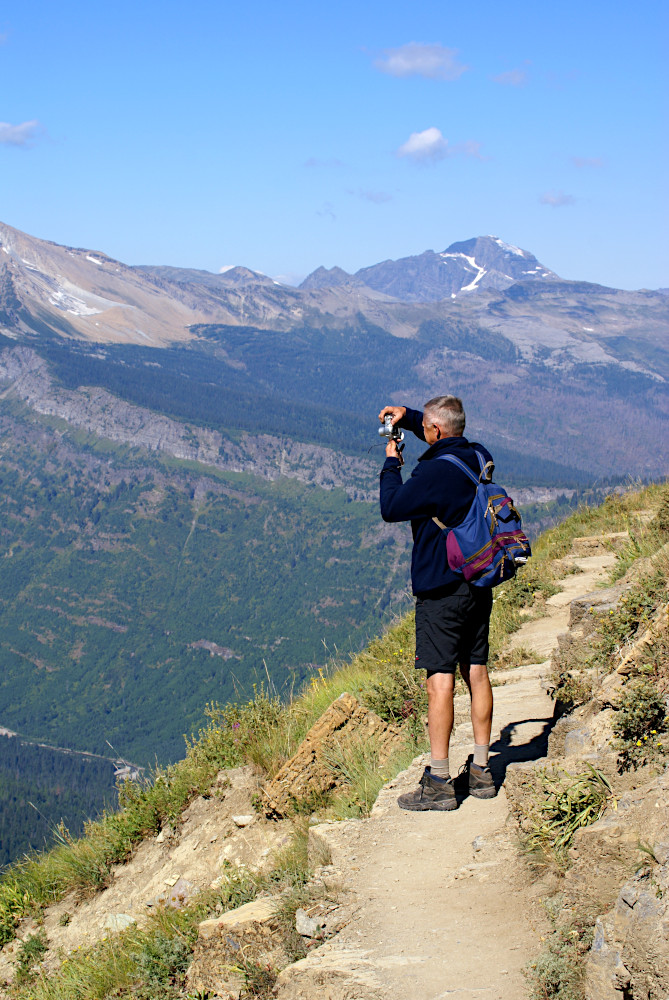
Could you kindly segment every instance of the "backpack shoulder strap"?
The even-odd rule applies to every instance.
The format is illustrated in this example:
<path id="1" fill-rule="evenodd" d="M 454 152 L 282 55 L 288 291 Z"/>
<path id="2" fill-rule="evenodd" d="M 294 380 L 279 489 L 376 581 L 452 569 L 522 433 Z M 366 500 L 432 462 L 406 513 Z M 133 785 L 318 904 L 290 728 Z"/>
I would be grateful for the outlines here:
<path id="1" fill-rule="evenodd" d="M 493 461 L 486 462 L 482 453 L 476 450 L 475 453 L 478 459 L 481 471 L 478 482 L 486 484 L 491 484 L 495 466 Z"/>
<path id="2" fill-rule="evenodd" d="M 450 462 L 455 465 L 471 479 L 475 485 L 479 485 L 479 479 L 463 461 L 456 457 L 451 455 L 439 455 L 436 460 L 445 460 Z M 481 461 L 482 456 L 479 456 L 479 461 Z"/>

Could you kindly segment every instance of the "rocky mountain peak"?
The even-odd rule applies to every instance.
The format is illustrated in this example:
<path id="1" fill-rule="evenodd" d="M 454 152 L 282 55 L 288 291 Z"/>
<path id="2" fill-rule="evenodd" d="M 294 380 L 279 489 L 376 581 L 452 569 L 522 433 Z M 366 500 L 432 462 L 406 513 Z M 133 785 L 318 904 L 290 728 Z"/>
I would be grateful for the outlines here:
<path id="1" fill-rule="evenodd" d="M 299 286 L 300 290 L 316 290 L 327 287 L 335 287 L 349 283 L 354 280 L 352 275 L 341 268 L 337 266 L 327 269 L 321 266 L 307 276 Z"/>

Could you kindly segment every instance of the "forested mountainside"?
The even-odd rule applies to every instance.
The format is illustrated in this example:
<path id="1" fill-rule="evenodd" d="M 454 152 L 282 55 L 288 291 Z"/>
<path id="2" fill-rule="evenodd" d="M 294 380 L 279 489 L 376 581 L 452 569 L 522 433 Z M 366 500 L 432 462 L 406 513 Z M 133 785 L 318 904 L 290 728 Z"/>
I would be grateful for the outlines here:
<path id="1" fill-rule="evenodd" d="M 30 851 L 43 849 L 53 844 L 62 823 L 72 836 L 81 836 L 86 820 L 99 816 L 103 810 L 116 808 L 118 798 L 113 761 L 80 754 L 68 753 L 24 742 L 20 737 L 0 736 L 0 868 Z"/>
<path id="2" fill-rule="evenodd" d="M 24 735 L 105 754 L 108 739 L 119 753 L 137 763 L 171 759 L 182 750 L 182 734 L 199 725 L 206 701 L 227 701 L 264 682 L 283 694 L 337 649 L 344 653 L 362 643 L 406 598 L 408 539 L 404 530 L 382 524 L 373 504 L 351 501 L 343 490 L 323 490 L 283 478 L 273 483 L 251 476 L 156 460 L 146 453 L 65 436 L 58 428 L 34 424 L 16 412 L 2 419 L 4 449 L 0 461 L 0 495 L 4 572 L 0 577 L 2 674 L 0 684 L 1 724 Z"/>

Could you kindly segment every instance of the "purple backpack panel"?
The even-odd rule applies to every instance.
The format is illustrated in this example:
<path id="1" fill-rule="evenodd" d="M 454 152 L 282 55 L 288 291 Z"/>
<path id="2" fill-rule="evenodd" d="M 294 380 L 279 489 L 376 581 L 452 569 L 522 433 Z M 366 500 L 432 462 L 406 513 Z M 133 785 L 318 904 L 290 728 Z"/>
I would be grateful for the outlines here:
<path id="1" fill-rule="evenodd" d="M 530 543 L 522 529 L 520 516 L 505 490 L 489 481 L 494 467 L 491 463 L 486 464 L 481 453 L 476 452 L 482 472 L 478 478 L 460 459 L 450 455 L 442 455 L 437 458 L 453 463 L 476 484 L 476 494 L 467 515 L 460 525 L 450 528 L 433 518 L 446 534 L 448 564 L 453 571 L 461 573 L 465 580 L 474 586 L 493 587 L 514 576 L 518 565 L 524 564 L 531 555 Z"/>

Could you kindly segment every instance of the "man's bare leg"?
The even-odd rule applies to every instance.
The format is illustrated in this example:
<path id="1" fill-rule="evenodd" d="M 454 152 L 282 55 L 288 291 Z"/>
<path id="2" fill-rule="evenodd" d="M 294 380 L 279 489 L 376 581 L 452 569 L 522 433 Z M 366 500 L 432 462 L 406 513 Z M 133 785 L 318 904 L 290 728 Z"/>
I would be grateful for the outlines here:
<path id="1" fill-rule="evenodd" d="M 462 664 L 460 670 L 471 695 L 471 717 L 475 744 L 481 746 L 490 744 L 493 710 L 493 693 L 485 664 L 476 664 L 466 665 Z"/>
<path id="2" fill-rule="evenodd" d="M 418 811 L 429 810 L 454 810 L 458 805 L 454 783 L 450 779 L 448 771 L 448 754 L 454 716 L 453 704 L 454 674 L 433 673 L 427 677 L 428 709 L 428 723 L 432 763 L 425 771 L 416 790 L 399 796 L 398 801 L 399 808 Z"/>
<path id="3" fill-rule="evenodd" d="M 433 759 L 448 759 L 450 739 L 453 727 L 454 715 L 453 697 L 454 693 L 454 674 L 442 673 L 432 673 L 427 678 L 428 710 L 428 728 L 430 743 L 431 755 Z"/>
<path id="4" fill-rule="evenodd" d="M 461 665 L 461 672 L 471 694 L 471 716 L 474 735 L 474 754 L 469 759 L 469 793 L 475 797 L 485 799 L 495 797 L 496 789 L 488 764 L 488 758 L 492 724 L 493 704 L 493 696 L 486 665 L 478 664 L 470 665 Z"/>

